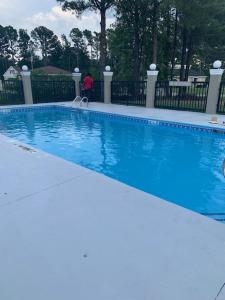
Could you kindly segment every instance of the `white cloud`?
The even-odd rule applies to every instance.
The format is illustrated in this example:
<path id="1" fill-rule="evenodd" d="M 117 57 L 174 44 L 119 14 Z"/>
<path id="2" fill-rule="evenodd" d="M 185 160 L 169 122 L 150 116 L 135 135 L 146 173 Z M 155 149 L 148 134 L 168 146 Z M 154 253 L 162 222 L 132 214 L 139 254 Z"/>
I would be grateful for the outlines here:
<path id="1" fill-rule="evenodd" d="M 26 18 L 29 25 L 30 29 L 40 25 L 45 26 L 51 29 L 55 32 L 60 35 L 60 34 L 64 33 L 68 34 L 72 28 L 77 27 L 81 30 L 88 29 L 94 31 L 100 31 L 100 18 L 99 14 L 92 12 L 87 13 L 81 16 L 82 17 L 78 17 L 70 11 L 63 11 L 59 5 L 54 5 L 50 11 L 46 12 L 40 12 L 35 14 L 31 17 Z M 107 17 L 107 28 L 114 22 L 114 17 Z"/>
<path id="2" fill-rule="evenodd" d="M 61 7 L 56 4 L 56 0 L 0 0 L 0 24 L 4 26 L 11 25 L 18 29 L 18 28 L 22 28 L 27 29 L 30 31 L 37 26 L 45 26 L 54 31 L 56 34 L 60 35 L 64 33 L 68 35 L 72 28 L 77 27 L 82 30 L 87 29 L 94 31 L 100 31 L 100 15 L 93 12 L 87 12 L 80 18 L 68 11 L 62 11 Z M 107 26 L 109 27 L 114 21 L 114 17 L 110 14 L 107 18 Z"/>

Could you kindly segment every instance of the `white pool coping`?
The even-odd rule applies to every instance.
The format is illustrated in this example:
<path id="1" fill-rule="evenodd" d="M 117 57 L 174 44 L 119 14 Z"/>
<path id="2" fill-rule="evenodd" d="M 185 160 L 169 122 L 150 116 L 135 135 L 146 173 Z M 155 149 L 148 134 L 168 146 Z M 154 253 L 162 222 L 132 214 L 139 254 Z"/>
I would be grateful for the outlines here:
<path id="1" fill-rule="evenodd" d="M 225 281 L 225 225 L 202 216 L 168 202 L 162 200 L 82 167 L 28 146 L 33 151 L 27 151 L 23 144 L 0 134 L 0 155 L 1 159 L 0 170 L 1 181 L 0 188 L 0 300 L 60 300 L 64 299 L 89 300 L 142 300 L 146 299 L 157 300 L 224 300 L 224 288 L 216 299 L 216 297 Z M 169 120 L 186 122 L 201 125 L 209 125 L 210 116 L 203 114 L 128 107 L 90 103 L 89 109 Z M 220 116 L 218 120 L 225 121 L 225 117 Z"/>

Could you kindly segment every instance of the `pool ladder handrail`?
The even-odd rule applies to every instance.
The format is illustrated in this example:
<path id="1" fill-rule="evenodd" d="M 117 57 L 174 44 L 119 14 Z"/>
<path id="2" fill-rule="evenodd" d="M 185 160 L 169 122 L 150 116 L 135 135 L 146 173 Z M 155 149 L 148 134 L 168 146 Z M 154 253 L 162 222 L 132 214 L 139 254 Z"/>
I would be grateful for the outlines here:
<path id="1" fill-rule="evenodd" d="M 78 103 L 81 107 L 83 102 L 84 104 L 84 100 L 86 103 L 88 107 L 89 101 L 90 100 L 86 97 L 82 97 L 81 99 L 81 96 L 76 96 L 76 98 L 71 102 L 75 104 L 76 103 Z"/>

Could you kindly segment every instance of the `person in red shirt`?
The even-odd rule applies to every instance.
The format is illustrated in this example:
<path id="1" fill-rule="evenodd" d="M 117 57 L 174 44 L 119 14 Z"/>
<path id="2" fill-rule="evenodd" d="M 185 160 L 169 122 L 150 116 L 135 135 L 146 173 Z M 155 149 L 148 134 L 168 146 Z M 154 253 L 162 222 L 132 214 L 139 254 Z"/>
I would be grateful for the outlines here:
<path id="1" fill-rule="evenodd" d="M 84 96 L 88 98 L 89 102 L 91 100 L 93 92 L 93 78 L 91 74 L 89 73 L 84 77 L 83 82 L 83 86 Z"/>

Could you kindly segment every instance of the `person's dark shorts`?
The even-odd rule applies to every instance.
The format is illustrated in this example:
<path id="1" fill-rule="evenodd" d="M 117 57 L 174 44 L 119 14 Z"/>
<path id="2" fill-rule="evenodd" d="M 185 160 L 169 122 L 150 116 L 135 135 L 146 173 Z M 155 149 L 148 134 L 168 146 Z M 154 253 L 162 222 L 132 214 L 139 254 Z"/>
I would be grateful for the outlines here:
<path id="1" fill-rule="evenodd" d="M 89 101 L 93 101 L 93 90 L 91 89 L 87 89 L 89 90 L 84 90 L 84 97 L 87 97 Z"/>

